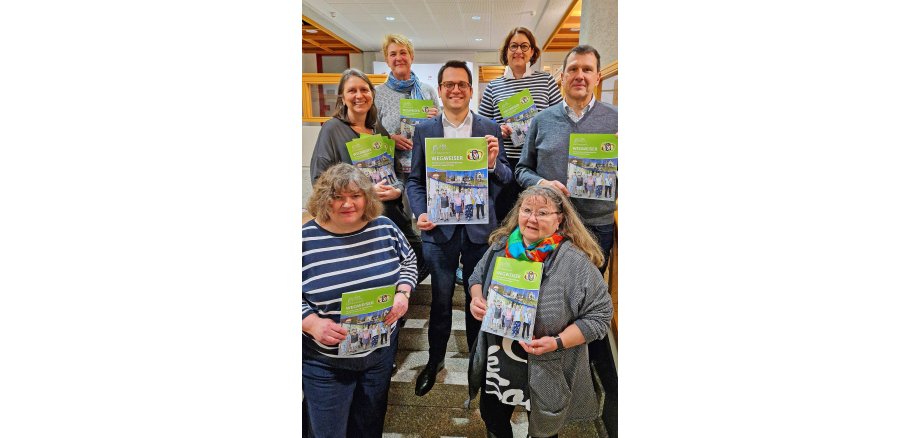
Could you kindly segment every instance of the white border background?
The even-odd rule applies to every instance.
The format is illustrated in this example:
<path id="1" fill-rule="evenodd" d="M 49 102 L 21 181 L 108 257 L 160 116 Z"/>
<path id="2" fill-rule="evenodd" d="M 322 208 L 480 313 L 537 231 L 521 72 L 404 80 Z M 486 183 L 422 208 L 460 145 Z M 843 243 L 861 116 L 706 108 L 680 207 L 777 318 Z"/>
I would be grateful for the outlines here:
<path id="1" fill-rule="evenodd" d="M 916 182 L 918 101 L 915 12 L 891 0 L 866 4 L 805 1 L 771 3 L 705 2 L 624 2 L 619 5 L 623 163 L 620 247 L 620 433 L 625 437 L 918 436 L 917 316 L 918 219 Z M 296 302 L 300 169 L 299 4 L 230 5 L 225 2 L 162 2 L 153 7 L 128 2 L 51 2 L 5 5 L 0 15 L 3 50 L 0 181 L 3 209 L 0 326 L 2 436 L 295 436 L 300 431 Z"/>

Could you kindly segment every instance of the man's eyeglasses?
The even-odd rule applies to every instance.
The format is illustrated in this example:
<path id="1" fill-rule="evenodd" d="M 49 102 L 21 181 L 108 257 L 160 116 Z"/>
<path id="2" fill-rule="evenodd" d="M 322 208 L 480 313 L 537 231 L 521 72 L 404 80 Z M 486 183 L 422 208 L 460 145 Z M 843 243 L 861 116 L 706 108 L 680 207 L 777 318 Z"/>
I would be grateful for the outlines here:
<path id="1" fill-rule="evenodd" d="M 443 82 L 439 85 L 449 90 L 451 90 L 457 87 L 462 91 L 464 91 L 470 88 L 471 84 L 464 82 L 460 82 L 456 83 L 452 82 Z"/>
<path id="2" fill-rule="evenodd" d="M 524 218 L 528 218 L 531 216 L 535 216 L 539 220 L 543 220 L 548 218 L 552 214 L 558 214 L 558 211 L 554 211 L 552 212 L 544 210 L 535 211 L 529 208 L 521 208 L 519 211 L 520 217 Z"/>
<path id="3" fill-rule="evenodd" d="M 520 50 L 520 51 L 525 52 L 529 51 L 532 47 L 528 44 L 518 44 L 514 43 L 514 44 L 509 45 L 509 49 L 513 52 Z"/>

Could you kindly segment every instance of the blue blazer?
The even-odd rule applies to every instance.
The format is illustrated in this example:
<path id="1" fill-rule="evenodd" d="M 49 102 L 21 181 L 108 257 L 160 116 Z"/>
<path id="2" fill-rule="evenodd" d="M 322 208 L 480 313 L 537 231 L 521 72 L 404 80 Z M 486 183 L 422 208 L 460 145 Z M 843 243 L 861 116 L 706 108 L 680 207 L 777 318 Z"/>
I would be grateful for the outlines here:
<path id="1" fill-rule="evenodd" d="M 496 122 L 473 113 L 472 128 L 472 137 L 482 137 L 486 135 L 492 135 L 498 138 L 499 152 L 493 172 L 489 174 L 489 185 L 488 189 L 489 203 L 488 213 L 489 217 L 489 224 L 451 225 L 439 224 L 431 231 L 421 231 L 421 239 L 426 242 L 435 243 L 443 243 L 450 240 L 458 227 L 464 227 L 471 242 L 479 244 L 487 244 L 488 236 L 498 225 L 495 213 L 495 200 L 502 187 L 513 180 L 513 171 L 505 155 L 500 127 Z M 413 138 L 412 167 L 406 186 L 406 190 L 410 206 L 416 217 L 427 212 L 427 192 L 426 187 L 427 179 L 425 161 L 425 139 L 445 137 L 441 113 L 436 117 L 424 120 L 416 126 Z"/>

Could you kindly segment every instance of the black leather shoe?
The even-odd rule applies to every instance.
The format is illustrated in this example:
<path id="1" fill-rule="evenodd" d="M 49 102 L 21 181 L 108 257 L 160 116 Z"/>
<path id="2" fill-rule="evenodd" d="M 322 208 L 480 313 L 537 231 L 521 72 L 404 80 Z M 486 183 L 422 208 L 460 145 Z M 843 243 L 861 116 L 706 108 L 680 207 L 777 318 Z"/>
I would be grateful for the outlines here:
<path id="1" fill-rule="evenodd" d="M 435 383 L 437 373 L 444 368 L 444 362 L 443 360 L 434 367 L 429 363 L 417 378 L 415 389 L 415 394 L 418 396 L 423 396 L 430 391 Z"/>

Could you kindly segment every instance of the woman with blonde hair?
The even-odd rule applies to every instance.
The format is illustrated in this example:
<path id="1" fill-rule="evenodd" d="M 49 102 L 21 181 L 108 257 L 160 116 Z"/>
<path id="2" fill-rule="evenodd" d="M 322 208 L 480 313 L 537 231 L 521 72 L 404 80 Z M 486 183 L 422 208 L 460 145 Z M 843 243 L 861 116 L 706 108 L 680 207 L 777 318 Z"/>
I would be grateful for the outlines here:
<path id="1" fill-rule="evenodd" d="M 339 163 L 328 168 L 315 182 L 312 195 L 307 205 L 309 213 L 316 217 L 302 226 L 302 384 L 304 395 L 304 429 L 310 437 L 351 437 L 382 436 L 387 399 L 398 334 L 397 321 L 408 309 L 409 296 L 416 285 L 416 257 L 402 233 L 390 219 L 380 215 L 382 206 L 369 177 L 351 164 Z M 344 293 L 381 287 L 396 286 L 392 307 L 382 322 L 390 327 L 390 345 L 360 351 L 373 346 L 367 329 L 349 341 L 351 349 L 360 344 L 359 352 L 350 355 L 338 345 L 347 339 L 348 332 L 340 323 L 342 297 Z"/>
<path id="2" fill-rule="evenodd" d="M 496 259 L 500 257 L 543 263 L 543 276 L 540 284 L 538 305 L 532 327 L 533 339 L 529 344 L 480 331 L 473 351 L 468 377 L 471 400 L 481 391 L 480 411 L 490 437 L 512 437 L 510 419 L 516 405 L 524 405 L 529 417 L 528 433 L 534 437 L 555 437 L 567 421 L 595 419 L 599 414 L 599 406 L 590 371 L 587 343 L 606 336 L 612 316 L 612 302 L 605 282 L 598 269 L 604 259 L 599 246 L 585 227 L 570 201 L 554 187 L 532 186 L 523 191 L 502 225 L 490 235 L 491 246 L 477 265 L 469 281 L 472 299 L 470 310 L 474 318 L 481 320 L 485 316 L 488 297 L 483 295 L 483 285 L 489 286 Z M 489 374 L 484 368 L 489 362 Z"/>

